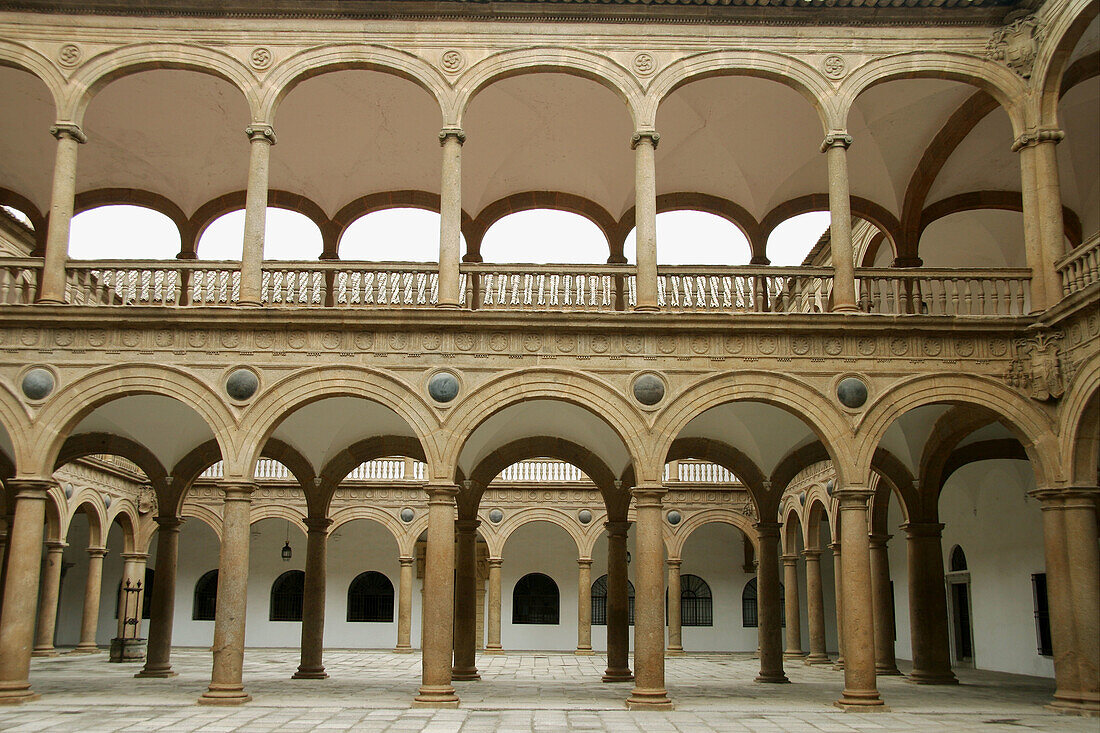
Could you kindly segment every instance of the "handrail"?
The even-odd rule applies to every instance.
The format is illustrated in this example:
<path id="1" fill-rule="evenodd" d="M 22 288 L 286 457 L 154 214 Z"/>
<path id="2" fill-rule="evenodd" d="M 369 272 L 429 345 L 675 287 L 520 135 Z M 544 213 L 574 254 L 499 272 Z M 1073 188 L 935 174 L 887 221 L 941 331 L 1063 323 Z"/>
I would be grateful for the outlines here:
<path id="1" fill-rule="evenodd" d="M 1077 292 L 1100 280 L 1100 230 L 1054 264 L 1061 278 L 1064 297 Z"/>
<path id="2" fill-rule="evenodd" d="M 920 268 L 860 268 L 856 270 L 857 299 L 861 310 L 873 313 L 966 316 L 992 316 L 1025 315 L 1030 311 L 1030 294 L 1031 270 L 1024 268 L 973 269 Z"/>

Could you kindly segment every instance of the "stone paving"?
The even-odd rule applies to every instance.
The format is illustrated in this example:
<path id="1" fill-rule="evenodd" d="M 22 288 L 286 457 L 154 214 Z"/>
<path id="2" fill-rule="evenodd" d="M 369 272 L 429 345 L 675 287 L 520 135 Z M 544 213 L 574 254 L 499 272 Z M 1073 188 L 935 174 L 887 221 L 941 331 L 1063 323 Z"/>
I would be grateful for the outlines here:
<path id="1" fill-rule="evenodd" d="M 631 685 L 599 683 L 605 657 L 531 652 L 477 657 L 482 681 L 454 683 L 463 703 L 458 710 L 411 709 L 408 705 L 419 683 L 420 655 L 373 651 L 327 651 L 325 661 L 330 680 L 289 680 L 299 661 L 295 650 L 248 649 L 244 680 L 255 701 L 241 707 L 213 708 L 194 704 L 210 675 L 209 651 L 176 650 L 172 661 L 180 676 L 166 680 L 134 680 L 138 665 L 108 664 L 105 655 L 69 655 L 32 661 L 31 680 L 42 699 L 22 706 L 0 708 L 0 731 L 278 731 L 345 730 L 444 733 L 595 731 L 662 733 L 860 731 L 1045 731 L 1098 733 L 1098 721 L 1057 715 L 1044 709 L 1054 687 L 1050 680 L 985 672 L 959 671 L 963 684 L 957 687 L 919 687 L 896 677 L 880 678 L 880 689 L 891 711 L 877 714 L 847 714 L 832 706 L 843 684 L 841 671 L 788 663 L 789 686 L 752 683 L 759 663 L 747 655 L 689 655 L 667 659 L 667 685 L 677 708 L 670 712 L 626 712 L 623 704 Z"/>

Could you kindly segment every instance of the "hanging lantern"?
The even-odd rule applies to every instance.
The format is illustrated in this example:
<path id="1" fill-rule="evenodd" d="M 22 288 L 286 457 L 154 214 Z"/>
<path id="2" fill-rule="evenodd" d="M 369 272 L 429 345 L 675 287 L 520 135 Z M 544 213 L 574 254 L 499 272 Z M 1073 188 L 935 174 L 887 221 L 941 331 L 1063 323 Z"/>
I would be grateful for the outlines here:
<path id="1" fill-rule="evenodd" d="M 292 558 L 292 549 L 289 543 L 289 521 L 287 521 L 286 528 L 286 535 L 284 547 L 281 550 L 281 557 L 284 562 L 289 562 Z"/>

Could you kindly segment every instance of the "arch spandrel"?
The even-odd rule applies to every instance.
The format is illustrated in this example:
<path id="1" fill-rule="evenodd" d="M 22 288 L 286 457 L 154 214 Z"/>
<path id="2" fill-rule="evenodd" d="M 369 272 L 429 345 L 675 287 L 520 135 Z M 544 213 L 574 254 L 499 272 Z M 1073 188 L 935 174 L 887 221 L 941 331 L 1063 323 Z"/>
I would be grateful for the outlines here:
<path id="1" fill-rule="evenodd" d="M 717 523 L 728 524 L 742 531 L 751 542 L 756 551 L 759 547 L 759 540 L 754 525 L 754 520 L 742 514 L 726 509 L 715 508 L 701 511 L 687 516 L 684 520 L 666 540 L 666 547 L 669 557 L 681 557 L 683 548 L 693 532 L 700 527 L 706 524 Z"/>
<path id="2" fill-rule="evenodd" d="M 631 121 L 637 130 L 642 118 L 640 113 L 644 105 L 644 92 L 636 78 L 620 64 L 609 57 L 579 48 L 538 46 L 498 52 L 478 61 L 460 75 L 454 85 L 454 97 L 444 109 L 444 120 L 447 125 L 461 126 L 467 110 L 478 94 L 493 83 L 507 78 L 534 73 L 562 73 L 595 81 L 615 93 L 624 104 Z"/>
<path id="3" fill-rule="evenodd" d="M 6 39 L 0 39 L 0 65 L 24 71 L 39 79 L 47 88 L 54 102 L 56 119 L 63 119 L 62 112 L 68 92 L 69 83 L 54 62 L 32 47 Z"/>
<path id="4" fill-rule="evenodd" d="M 1094 456 L 1087 457 L 1079 455 L 1082 446 L 1079 441 L 1087 429 L 1097 430 L 1095 422 L 1090 425 L 1088 420 L 1097 420 L 1100 416 L 1093 417 L 1096 403 L 1100 396 L 1100 354 L 1096 354 L 1079 366 L 1062 399 L 1059 408 L 1059 454 L 1062 458 L 1062 469 L 1067 479 L 1083 486 L 1096 479 L 1096 474 L 1085 467 L 1099 460 Z"/>
<path id="5" fill-rule="evenodd" d="M 1046 19 L 1049 23 L 1045 29 L 1043 42 L 1035 59 L 1032 70 L 1032 82 L 1039 85 L 1039 118 L 1036 122 L 1040 126 L 1059 129 L 1058 105 L 1062 92 L 1061 86 L 1062 78 L 1074 49 L 1092 22 L 1100 13 L 1100 3 L 1095 0 L 1068 0 L 1063 3 L 1046 3 L 1041 10 L 1048 11 Z"/>

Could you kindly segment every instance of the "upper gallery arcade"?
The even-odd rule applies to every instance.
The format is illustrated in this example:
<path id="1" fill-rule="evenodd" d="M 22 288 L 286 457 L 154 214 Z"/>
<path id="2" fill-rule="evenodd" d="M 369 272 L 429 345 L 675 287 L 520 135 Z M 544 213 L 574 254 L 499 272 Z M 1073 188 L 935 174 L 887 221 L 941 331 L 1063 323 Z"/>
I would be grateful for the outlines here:
<path id="1" fill-rule="evenodd" d="M 86 3 L 0 0 L 0 203 L 29 223 L 0 222 L 14 255 L 0 260 L 0 433 L 6 542 L 0 633 L 0 702 L 32 697 L 29 660 L 40 577 L 39 549 L 60 499 L 53 471 L 84 456 L 115 452 L 143 469 L 156 493 L 157 521 L 134 535 L 156 544 L 158 578 L 172 576 L 191 483 L 220 460 L 219 558 L 212 680 L 203 702 L 244 703 L 244 613 L 257 460 L 281 459 L 301 482 L 301 521 L 309 530 L 302 668 L 317 669 L 323 642 L 325 542 L 338 486 L 362 462 L 403 456 L 421 463 L 425 586 L 422 705 L 457 705 L 452 676 L 473 676 L 473 546 L 488 484 L 514 462 L 548 458 L 577 466 L 598 490 L 607 537 L 608 676 L 635 681 L 630 706 L 665 708 L 665 555 L 671 560 L 667 468 L 675 460 L 707 460 L 735 474 L 753 503 L 737 521 L 757 549 L 761 682 L 783 681 L 779 560 L 793 568 L 804 522 L 804 550 L 819 553 L 818 530 L 827 524 L 835 549 L 844 686 L 838 703 L 851 709 L 882 706 L 875 682 L 881 583 L 870 579 L 891 516 L 908 532 L 911 613 L 913 658 L 917 681 L 951 682 L 938 502 L 951 474 L 977 460 L 1026 461 L 1033 523 L 1042 525 L 1059 707 L 1097 710 L 1096 514 L 1100 240 L 1100 30 L 1097 0 L 1025 0 L 810 2 L 402 2 L 250 3 L 153 0 L 131 15 L 109 0 Z M 174 223 L 181 244 L 173 259 L 78 260 L 69 256 L 71 222 L 85 211 L 122 204 L 156 210 Z M 548 208 L 588 219 L 603 236 L 583 263 L 542 265 L 516 241 L 513 261 L 487 262 L 481 244 L 491 227 L 511 214 Z M 669 264 L 656 221 L 673 210 L 721 217 L 748 243 L 721 265 Z M 438 260 L 408 263 L 399 233 L 371 244 L 369 261 L 352 259 L 343 245 L 348 228 L 377 212 L 412 207 L 439 215 Z M 799 266 L 772 266 L 771 235 L 786 220 L 811 211 L 829 212 L 830 231 Z M 264 257 L 268 209 L 290 209 L 315 224 L 321 244 L 289 260 Z M 202 259 L 201 237 L 219 217 L 242 210 L 244 229 L 240 261 Z M 170 670 L 172 591 L 158 584 L 150 640 L 152 670 Z M 826 460 L 832 477 L 805 509 L 789 490 L 799 473 Z M 626 667 L 626 536 L 634 543 L 634 672 Z"/>

